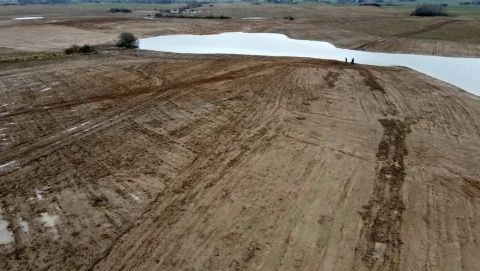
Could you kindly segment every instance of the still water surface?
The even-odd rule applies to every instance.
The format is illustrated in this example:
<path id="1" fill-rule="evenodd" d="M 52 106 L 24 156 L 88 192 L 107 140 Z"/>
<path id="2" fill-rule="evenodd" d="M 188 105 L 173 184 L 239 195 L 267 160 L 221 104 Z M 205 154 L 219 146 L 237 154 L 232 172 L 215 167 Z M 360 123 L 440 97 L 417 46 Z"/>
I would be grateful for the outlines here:
<path id="1" fill-rule="evenodd" d="M 404 66 L 459 87 L 480 97 L 480 58 L 461 58 L 420 55 L 384 53 L 377 53 L 351 50 L 338 48 L 327 42 L 292 39 L 282 34 L 266 33 L 250 33 L 231 32 L 213 35 L 169 35 L 140 39 L 139 49 L 178 53 L 203 54 L 232 54 L 251 55 L 305 57 L 343 61 L 348 58 L 349 63 L 353 57 L 356 63 L 383 66 Z"/>

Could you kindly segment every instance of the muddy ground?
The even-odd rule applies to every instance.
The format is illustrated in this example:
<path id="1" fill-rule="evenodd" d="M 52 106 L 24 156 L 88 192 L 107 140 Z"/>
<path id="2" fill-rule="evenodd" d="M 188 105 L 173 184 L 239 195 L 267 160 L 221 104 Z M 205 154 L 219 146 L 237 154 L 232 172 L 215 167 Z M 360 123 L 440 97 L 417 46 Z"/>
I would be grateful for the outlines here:
<path id="1" fill-rule="evenodd" d="M 381 36 L 358 30 L 358 22 L 380 22 L 403 15 L 386 10 L 367 12 L 359 7 L 341 11 L 334 7 L 306 11 L 298 4 L 292 14 L 300 17 L 292 21 L 279 19 L 251 20 L 142 19 L 137 11 L 125 16 L 98 13 L 86 17 L 83 9 L 65 15 L 59 5 L 50 13 L 38 6 L 30 14 L 14 8 L 0 9 L 0 36 L 0 70 L 0 270 L 424 270 L 477 270 L 480 262 L 480 98 L 440 81 L 405 68 L 352 65 L 340 62 L 293 58 L 204 55 L 181 55 L 99 47 L 99 54 L 78 56 L 29 57 L 30 53 L 58 52 L 75 43 L 112 43 L 120 31 L 129 31 L 143 37 L 161 34 L 190 33 L 202 34 L 235 31 L 284 33 L 291 37 L 325 40 L 346 48 L 459 56 L 479 56 L 478 44 L 449 40 L 417 40 L 410 37 L 457 24 L 460 18 L 430 19 L 403 23 L 422 27 L 399 31 L 385 27 Z M 13 21 L 12 17 L 44 15 L 39 21 Z M 283 11 L 272 9 L 272 16 L 283 16 Z M 21 62 L 4 61 L 21 55 Z"/>
<path id="2" fill-rule="evenodd" d="M 480 215 L 480 99 L 455 87 L 407 69 L 352 65 L 336 62 L 302 59 L 230 56 L 185 56 L 158 53 L 113 51 L 94 55 L 52 60 L 2 64 L 0 74 L 1 183 L 0 188 L 2 218 L 13 241 L 0 245 L 0 270 L 399 270 L 476 270 L 479 265 Z"/>

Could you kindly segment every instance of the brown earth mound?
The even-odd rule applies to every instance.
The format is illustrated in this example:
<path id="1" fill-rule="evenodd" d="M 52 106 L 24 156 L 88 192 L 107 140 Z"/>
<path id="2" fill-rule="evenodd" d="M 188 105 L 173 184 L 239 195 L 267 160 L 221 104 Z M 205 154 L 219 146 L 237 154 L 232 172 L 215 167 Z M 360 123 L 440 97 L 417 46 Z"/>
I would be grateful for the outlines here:
<path id="1" fill-rule="evenodd" d="M 480 264 L 480 139 L 480 99 L 445 83 L 403 68 L 381 68 L 317 60 L 228 56 L 176 56 L 155 53 L 134 52 L 118 54 L 110 53 L 57 60 L 0 64 L 0 220 L 9 224 L 0 236 L 11 236 L 15 239 L 0 245 L 0 270 L 417 270 L 476 270 Z"/>

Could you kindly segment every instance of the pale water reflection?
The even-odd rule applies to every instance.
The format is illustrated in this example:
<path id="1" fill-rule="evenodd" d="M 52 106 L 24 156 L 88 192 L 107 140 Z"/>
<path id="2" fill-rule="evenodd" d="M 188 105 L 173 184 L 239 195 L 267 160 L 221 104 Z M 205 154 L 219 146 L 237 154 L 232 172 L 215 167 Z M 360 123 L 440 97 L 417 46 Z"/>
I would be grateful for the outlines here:
<path id="1" fill-rule="evenodd" d="M 335 46 L 327 42 L 291 39 L 282 34 L 266 33 L 246 33 L 232 32 L 212 35 L 171 35 L 140 39 L 140 49 L 178 53 L 205 54 L 229 54 L 277 56 L 306 57 L 344 61 L 347 57 L 349 62 L 353 57 L 356 63 L 383 66 L 404 66 L 459 87 L 480 97 L 480 89 L 478 77 L 480 73 L 480 58 L 460 58 L 404 54 L 376 53 L 336 48 Z"/>
<path id="2" fill-rule="evenodd" d="M 45 17 L 20 17 L 16 18 L 13 18 L 13 20 L 31 20 L 42 19 Z"/>

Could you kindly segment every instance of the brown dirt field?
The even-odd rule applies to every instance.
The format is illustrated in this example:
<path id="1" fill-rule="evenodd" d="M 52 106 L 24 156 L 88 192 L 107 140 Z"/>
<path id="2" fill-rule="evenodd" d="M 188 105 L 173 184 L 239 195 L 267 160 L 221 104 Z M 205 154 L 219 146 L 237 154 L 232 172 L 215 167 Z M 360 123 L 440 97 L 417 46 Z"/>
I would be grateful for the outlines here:
<path id="1" fill-rule="evenodd" d="M 404 68 L 351 65 L 339 62 L 304 59 L 237 56 L 197 56 L 135 51 L 103 50 L 99 54 L 0 64 L 0 270 L 371 270 L 478 270 L 480 249 L 480 98 L 440 81 Z M 285 6 L 236 4 L 207 6 L 203 12 L 234 16 L 229 20 L 169 19 L 144 20 L 146 10 L 125 14 L 110 14 L 94 6 L 35 6 L 28 10 L 21 7 L 0 8 L 0 59 L 27 55 L 31 52 L 58 52 L 72 45 L 113 43 L 119 32 L 128 31 L 142 37 L 176 33 L 209 34 L 231 31 L 283 33 L 293 38 L 329 41 L 341 47 L 376 51 L 461 56 L 480 56 L 480 44 L 449 40 L 447 34 L 465 24 L 478 24 L 472 21 L 408 18 L 392 10 L 361 7 L 342 8 L 313 4 Z M 23 16 L 46 16 L 42 20 L 16 21 L 10 19 Z M 420 35 L 442 36 L 442 40 L 409 39 Z M 272 19 L 246 21 L 239 18 L 263 15 Z M 297 17 L 294 21 L 280 19 L 287 13 Z"/>
<path id="2" fill-rule="evenodd" d="M 480 57 L 480 44 L 474 39 L 452 34 L 463 26 L 475 26 L 475 31 L 479 32 L 478 21 L 464 18 L 447 19 L 429 18 L 413 18 L 403 13 L 386 8 L 358 7 L 339 7 L 308 3 L 300 5 L 264 5 L 256 6 L 245 4 L 217 4 L 212 7 L 207 5 L 197 10 L 199 15 L 207 14 L 232 16 L 231 20 L 178 19 L 164 18 L 149 20 L 143 19 L 147 14 L 154 15 L 153 9 L 141 10 L 128 14 L 112 14 L 107 12 L 108 6 L 91 7 L 71 6 L 36 7 L 28 13 L 18 7 L 7 7 L 0 10 L 0 57 L 3 48 L 26 52 L 59 52 L 72 45 L 113 43 L 121 32 L 131 32 L 139 37 L 147 37 L 170 34 L 212 34 L 226 32 L 269 32 L 285 34 L 292 38 L 328 41 L 339 47 L 374 51 L 449 56 Z M 36 20 L 17 21 L 11 19 L 22 16 L 44 16 L 44 19 Z M 420 40 L 413 34 L 428 33 L 435 31 L 428 40 Z M 240 18 L 262 16 L 270 19 L 258 20 L 244 20 Z M 454 28 L 447 28 L 444 22 L 457 22 Z M 294 21 L 282 19 L 286 15 L 296 16 Z M 407 33 L 413 39 L 405 39 Z"/>
<path id="3" fill-rule="evenodd" d="M 477 42 L 471 43 L 462 43 L 450 41 L 448 39 L 456 30 L 444 33 L 444 36 L 439 40 L 419 40 L 405 39 L 405 37 L 416 36 L 429 33 L 434 32 L 438 29 L 442 29 L 449 25 L 469 22 L 471 21 L 465 21 L 449 19 L 438 20 L 428 24 L 424 24 L 418 28 L 414 28 L 397 32 L 390 36 L 387 35 L 378 39 L 369 41 L 365 43 L 352 48 L 356 50 L 367 50 L 375 52 L 398 52 L 414 54 L 423 54 L 440 55 L 458 57 L 463 57 L 480 56 L 480 46 Z"/>
<path id="4" fill-rule="evenodd" d="M 423 40 L 416 40 L 401 38 L 396 38 L 394 39 L 386 40 L 372 44 L 370 44 L 366 50 L 374 52 L 398 52 L 412 54 L 435 55 L 440 56 L 463 57 L 480 57 L 480 45 L 474 44 L 465 44 L 449 41 Z"/>
<path id="5" fill-rule="evenodd" d="M 229 56 L 188 56 L 134 51 L 121 53 L 113 51 L 94 55 L 44 61 L 0 64 L 0 177 L 1 219 L 6 221 L 15 242 L 0 245 L 0 270 L 446 270 L 478 270 L 480 248 L 480 99 L 445 83 L 404 68 L 383 68 L 305 59 Z"/>

